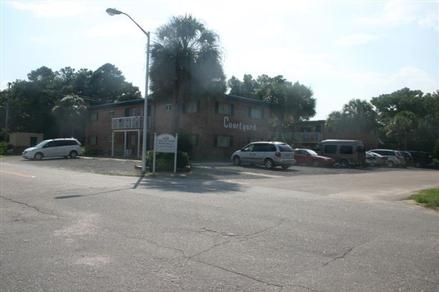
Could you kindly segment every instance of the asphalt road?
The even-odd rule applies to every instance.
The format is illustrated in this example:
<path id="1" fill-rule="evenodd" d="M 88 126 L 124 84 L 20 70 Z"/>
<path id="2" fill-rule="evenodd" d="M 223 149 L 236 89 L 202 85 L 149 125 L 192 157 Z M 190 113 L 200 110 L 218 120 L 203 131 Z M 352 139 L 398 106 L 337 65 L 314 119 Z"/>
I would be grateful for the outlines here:
<path id="1" fill-rule="evenodd" d="M 154 177 L 116 176 L 110 160 L 55 160 L 36 163 L 15 158 L 0 159 L 0 291 L 301 291 L 439 291 L 439 212 L 421 207 L 402 199 L 414 190 L 439 185 L 439 171 L 412 169 L 390 170 L 325 170 L 293 167 L 290 171 L 269 171 L 257 168 L 238 168 L 226 165 L 197 165 L 191 174 L 174 176 L 160 175 Z M 97 174 L 93 166 L 100 168 L 102 162 L 110 175 Z"/>

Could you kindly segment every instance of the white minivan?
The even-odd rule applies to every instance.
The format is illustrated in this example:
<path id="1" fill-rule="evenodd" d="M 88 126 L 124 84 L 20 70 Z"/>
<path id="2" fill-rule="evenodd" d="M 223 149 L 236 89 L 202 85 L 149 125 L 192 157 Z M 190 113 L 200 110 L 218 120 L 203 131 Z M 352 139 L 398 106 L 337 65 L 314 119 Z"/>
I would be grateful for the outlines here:
<path id="1" fill-rule="evenodd" d="M 22 156 L 27 159 L 34 159 L 39 160 L 45 157 L 65 157 L 76 158 L 81 152 L 81 143 L 77 139 L 73 138 L 59 138 L 53 139 L 45 140 L 33 147 L 28 148 L 23 151 Z"/>
<path id="2" fill-rule="evenodd" d="M 288 168 L 295 163 L 294 155 L 294 151 L 291 146 L 287 144 L 282 142 L 268 141 L 259 141 L 257 142 L 253 142 L 245 146 L 241 149 L 236 151 L 232 154 L 231 159 L 234 165 L 249 164 L 260 165 L 264 165 L 264 167 L 270 169 L 280 165 L 284 169 Z"/>

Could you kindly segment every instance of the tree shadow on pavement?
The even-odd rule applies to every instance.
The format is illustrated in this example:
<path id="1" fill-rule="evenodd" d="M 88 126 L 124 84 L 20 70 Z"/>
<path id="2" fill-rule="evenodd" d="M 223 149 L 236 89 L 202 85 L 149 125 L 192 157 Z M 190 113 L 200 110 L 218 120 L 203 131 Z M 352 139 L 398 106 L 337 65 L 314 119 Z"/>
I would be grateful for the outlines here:
<path id="1" fill-rule="evenodd" d="M 147 176 L 145 177 L 140 177 L 133 187 L 133 189 L 140 189 L 144 188 L 151 189 L 157 189 L 165 191 L 177 192 L 196 193 L 215 193 L 238 192 L 243 190 L 241 185 L 237 183 L 230 182 L 222 180 L 193 178 L 175 177 Z"/>

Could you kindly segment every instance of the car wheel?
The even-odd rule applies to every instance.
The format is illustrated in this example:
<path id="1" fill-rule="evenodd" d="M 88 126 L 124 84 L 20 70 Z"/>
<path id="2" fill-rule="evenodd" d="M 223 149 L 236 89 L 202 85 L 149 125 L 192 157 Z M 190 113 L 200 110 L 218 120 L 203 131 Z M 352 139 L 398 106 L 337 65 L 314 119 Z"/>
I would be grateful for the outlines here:
<path id="1" fill-rule="evenodd" d="M 345 159 L 344 159 L 340 161 L 340 166 L 343 168 L 347 168 L 349 165 L 348 161 Z"/>
<path id="2" fill-rule="evenodd" d="M 35 154 L 34 157 L 35 160 L 41 160 L 43 158 L 43 154 L 39 152 Z"/>
<path id="3" fill-rule="evenodd" d="M 240 159 L 238 156 L 235 156 L 233 159 L 233 165 L 238 166 L 241 164 Z"/>
<path id="4" fill-rule="evenodd" d="M 71 151 L 69 155 L 71 157 L 69 158 L 75 159 L 73 158 L 77 158 L 78 154 L 76 151 Z"/>
<path id="5" fill-rule="evenodd" d="M 393 161 L 389 161 L 389 159 L 386 163 L 387 167 L 394 167 L 394 165 Z"/>
<path id="6" fill-rule="evenodd" d="M 268 158 L 266 160 L 265 158 L 264 164 L 265 168 L 270 169 L 272 169 L 274 166 L 273 160 L 272 160 Z"/>

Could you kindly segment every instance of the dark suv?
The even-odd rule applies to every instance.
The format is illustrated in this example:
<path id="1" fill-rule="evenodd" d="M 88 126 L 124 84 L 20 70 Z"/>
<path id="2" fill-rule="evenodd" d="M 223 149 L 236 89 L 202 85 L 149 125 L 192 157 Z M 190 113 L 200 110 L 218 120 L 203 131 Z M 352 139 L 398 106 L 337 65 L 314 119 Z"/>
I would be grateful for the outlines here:
<path id="1" fill-rule="evenodd" d="M 413 161 L 414 166 L 419 167 L 426 167 L 432 164 L 433 160 L 433 157 L 430 153 L 421 151 L 407 151 L 411 154 Z"/>

